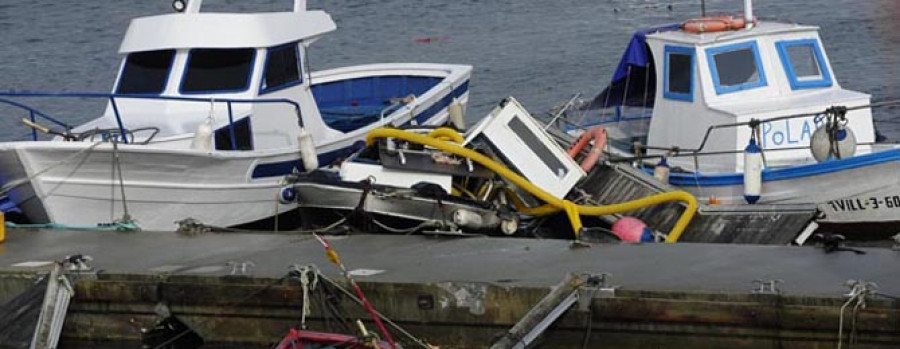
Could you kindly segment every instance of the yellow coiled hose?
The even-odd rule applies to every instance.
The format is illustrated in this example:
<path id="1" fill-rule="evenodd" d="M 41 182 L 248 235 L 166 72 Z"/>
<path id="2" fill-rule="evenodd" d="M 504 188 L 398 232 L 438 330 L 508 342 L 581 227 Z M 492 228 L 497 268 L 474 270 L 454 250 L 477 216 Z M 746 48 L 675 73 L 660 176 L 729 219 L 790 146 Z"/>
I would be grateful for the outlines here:
<path id="1" fill-rule="evenodd" d="M 377 138 L 394 138 L 428 146 L 459 156 L 467 158 L 491 170 L 547 204 L 530 209 L 514 199 L 514 203 L 521 212 L 530 215 L 543 215 L 555 213 L 564 210 L 569 218 L 577 239 L 582 226 L 579 215 L 596 216 L 622 213 L 670 201 L 681 201 L 686 203 L 687 207 L 665 239 L 667 243 L 673 243 L 677 241 L 697 211 L 697 201 L 692 195 L 684 191 L 666 192 L 627 202 L 600 206 L 593 206 L 577 205 L 573 202 L 556 197 L 531 183 L 526 179 L 499 163 L 480 153 L 441 139 L 449 139 L 457 143 L 461 143 L 462 137 L 454 130 L 447 128 L 440 128 L 431 132 L 428 136 L 404 131 L 399 129 L 381 128 L 369 132 L 366 139 L 367 145 L 371 146 Z"/>

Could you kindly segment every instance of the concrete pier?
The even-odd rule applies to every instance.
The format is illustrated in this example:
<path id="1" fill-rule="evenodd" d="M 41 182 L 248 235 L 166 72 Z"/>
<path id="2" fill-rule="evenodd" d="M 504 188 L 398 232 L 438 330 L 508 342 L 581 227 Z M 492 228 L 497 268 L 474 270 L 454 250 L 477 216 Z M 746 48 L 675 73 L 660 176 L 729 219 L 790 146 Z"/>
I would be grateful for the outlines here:
<path id="1" fill-rule="evenodd" d="M 758 348 L 762 347 L 831 348 L 837 343 L 841 307 L 848 299 L 847 279 L 878 283 L 877 292 L 889 296 L 900 296 L 900 251 L 864 248 L 865 254 L 846 252 L 827 253 L 812 247 L 766 246 L 719 244 L 607 244 L 575 249 L 563 240 L 358 235 L 329 238 L 376 308 L 416 336 L 443 348 L 487 348 L 497 336 L 507 331 L 569 273 L 608 274 L 606 291 L 585 294 L 588 302 L 572 309 L 547 331 L 541 347 L 580 347 L 586 340 L 590 347 L 627 347 Z M 45 231 L 13 229 L 0 247 L 0 301 L 9 299 L 47 269 L 39 263 L 77 254 L 92 255 L 94 271 L 76 275 L 75 295 L 64 327 L 62 344 L 67 347 L 93 347 L 138 342 L 141 328 L 149 326 L 157 315 L 153 311 L 162 302 L 210 343 L 237 346 L 267 346 L 298 322 L 302 296 L 297 282 L 285 277 L 291 265 L 315 265 L 330 279 L 340 280 L 337 269 L 327 261 L 321 245 L 309 236 L 282 234 L 185 234 L 154 232 Z M 855 315 L 845 310 L 842 339 L 847 340 L 852 320 L 858 347 L 900 347 L 900 301 L 872 293 Z M 781 280 L 776 289 L 762 288 L 753 280 Z M 314 309 L 309 325 L 314 329 L 323 324 L 324 318 Z M 344 300 L 353 317 L 366 319 L 361 309 Z M 395 333 L 409 347 L 416 346 Z"/>

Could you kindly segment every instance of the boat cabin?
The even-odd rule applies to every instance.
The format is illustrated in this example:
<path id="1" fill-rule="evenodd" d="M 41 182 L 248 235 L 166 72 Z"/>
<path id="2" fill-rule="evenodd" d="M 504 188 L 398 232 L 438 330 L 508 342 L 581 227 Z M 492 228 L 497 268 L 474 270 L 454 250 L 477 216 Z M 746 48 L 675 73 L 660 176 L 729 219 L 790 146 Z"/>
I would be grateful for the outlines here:
<path id="1" fill-rule="evenodd" d="M 620 66 L 617 78 L 632 85 L 617 94 L 610 93 L 616 82 L 597 98 L 620 99 L 620 105 L 647 103 L 648 97 L 638 98 L 622 96 L 645 88 L 655 94 L 649 97 L 652 108 L 646 143 L 652 147 L 694 149 L 699 147 L 709 127 L 807 113 L 820 113 L 832 106 L 862 107 L 870 103 L 870 95 L 840 88 L 818 33 L 818 27 L 765 21 L 760 21 L 751 28 L 700 33 L 685 30 L 682 26 L 669 26 L 649 29 L 636 34 Z M 813 116 L 761 123 L 758 143 L 764 151 L 769 168 L 815 161 L 808 148 L 813 133 L 819 125 Z M 741 172 L 743 167 L 742 154 L 750 139 L 751 129 L 746 126 L 714 129 L 702 153 L 733 152 L 719 155 L 703 155 L 696 162 L 690 157 L 671 158 L 668 163 L 690 170 L 705 172 Z M 848 111 L 849 126 L 860 145 L 856 153 L 867 153 L 875 135 L 870 108 Z M 634 51 L 650 53 L 645 62 L 635 56 Z M 647 77 L 643 74 L 655 74 L 655 81 L 641 84 Z M 651 150 L 651 154 L 665 151 Z"/>
<path id="2" fill-rule="evenodd" d="M 152 129 L 158 131 L 152 138 L 155 146 L 183 148 L 189 145 L 198 126 L 211 117 L 215 150 L 253 150 L 296 147 L 296 134 L 299 129 L 298 117 L 302 115 L 304 122 L 316 123 L 319 112 L 310 89 L 309 73 L 304 63 L 307 47 L 323 35 L 337 28 L 329 14 L 322 11 L 306 11 L 305 1 L 296 0 L 293 12 L 251 13 L 201 13 L 202 0 L 190 0 L 183 12 L 133 19 L 118 50 L 124 56 L 113 90 L 116 95 L 134 95 L 142 98 L 118 97 L 107 106 L 104 116 L 80 126 L 75 131 L 123 127 L 128 130 Z M 300 106 L 299 112 L 291 103 L 209 103 L 209 98 L 239 100 L 262 99 L 288 99 Z M 134 133 L 134 142 L 140 142 L 152 132 Z"/>
<path id="3" fill-rule="evenodd" d="M 108 104 L 104 116 L 75 128 L 76 132 L 98 129 L 122 129 L 133 134 L 135 144 L 152 138 L 154 146 L 181 149 L 191 146 L 196 130 L 210 118 L 213 130 L 212 151 L 237 151 L 283 149 L 297 149 L 300 124 L 313 135 L 316 146 L 323 145 L 328 152 L 345 147 L 347 138 L 362 137 L 368 127 L 377 123 L 426 121 L 439 111 L 417 110 L 401 120 L 388 116 L 406 106 L 444 107 L 449 103 L 434 103 L 433 99 L 443 98 L 448 88 L 461 98 L 466 86 L 457 92 L 454 88 L 467 80 L 469 68 L 422 64 L 374 64 L 311 72 L 306 61 L 308 46 L 337 27 L 331 17 L 325 11 L 307 11 L 305 0 L 294 0 L 294 11 L 258 13 L 223 13 L 201 12 L 202 0 L 189 0 L 182 12 L 134 19 L 130 25 L 118 51 L 124 56 L 113 90 L 115 101 Z"/>

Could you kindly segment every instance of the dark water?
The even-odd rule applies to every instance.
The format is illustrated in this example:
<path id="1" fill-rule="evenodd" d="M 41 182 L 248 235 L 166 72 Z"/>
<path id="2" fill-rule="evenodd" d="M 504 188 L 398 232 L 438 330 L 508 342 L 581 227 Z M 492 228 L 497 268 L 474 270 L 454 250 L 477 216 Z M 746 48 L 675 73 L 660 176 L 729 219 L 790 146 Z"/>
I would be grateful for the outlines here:
<path id="1" fill-rule="evenodd" d="M 375 62 L 437 62 L 474 64 L 469 121 L 485 114 L 495 102 L 508 95 L 515 96 L 534 112 L 543 112 L 579 91 L 592 96 L 605 86 L 634 28 L 681 21 L 699 14 L 699 0 L 377 0 L 329 1 L 309 0 L 309 8 L 327 10 L 338 24 L 338 31 L 313 44 L 310 64 L 316 69 Z M 131 17 L 171 12 L 169 0 L 135 0 L 99 1 L 65 0 L 22 1 L 2 0 L 0 10 L 0 89 L 91 91 L 110 91 L 119 61 L 117 48 Z M 757 17 L 818 25 L 841 86 L 873 94 L 875 100 L 900 99 L 900 13 L 900 0 L 757 0 L 755 6 Z M 222 10 L 288 10 L 292 3 L 288 0 L 206 0 L 206 8 Z M 71 103 L 46 107 L 72 124 L 84 121 L 100 113 L 102 104 Z M 17 123 L 22 113 L 0 110 L 0 139 L 20 138 L 27 131 Z M 880 129 L 892 139 L 900 138 L 900 118 L 893 118 L 898 111 L 875 110 Z M 709 12 L 742 12 L 740 0 L 707 0 Z M 439 38 L 429 43 L 418 43 L 416 38 Z"/>

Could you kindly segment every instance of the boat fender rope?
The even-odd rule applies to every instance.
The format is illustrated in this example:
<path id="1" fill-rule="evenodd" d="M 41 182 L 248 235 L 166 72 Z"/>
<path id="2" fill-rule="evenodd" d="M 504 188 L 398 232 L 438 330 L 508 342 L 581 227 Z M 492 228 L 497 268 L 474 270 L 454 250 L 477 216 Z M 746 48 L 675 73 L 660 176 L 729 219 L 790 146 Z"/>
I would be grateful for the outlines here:
<path id="1" fill-rule="evenodd" d="M 310 315 L 311 311 L 310 310 L 309 291 L 316 289 L 318 282 L 318 277 L 319 273 L 317 269 L 314 265 L 307 265 L 298 268 L 303 297 L 303 301 L 301 315 L 301 329 L 307 329 L 306 322 L 306 318 Z M 309 277 L 311 273 L 313 277 Z"/>

